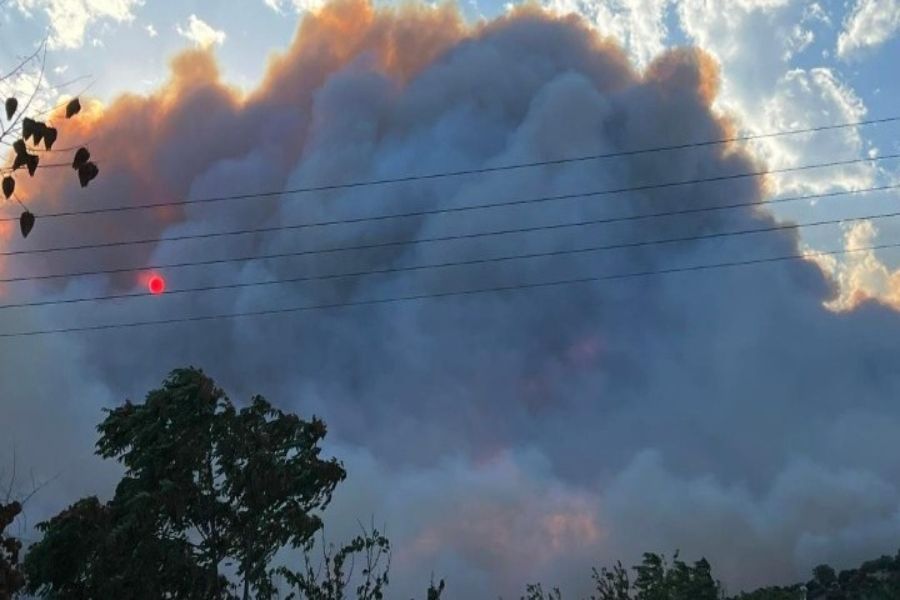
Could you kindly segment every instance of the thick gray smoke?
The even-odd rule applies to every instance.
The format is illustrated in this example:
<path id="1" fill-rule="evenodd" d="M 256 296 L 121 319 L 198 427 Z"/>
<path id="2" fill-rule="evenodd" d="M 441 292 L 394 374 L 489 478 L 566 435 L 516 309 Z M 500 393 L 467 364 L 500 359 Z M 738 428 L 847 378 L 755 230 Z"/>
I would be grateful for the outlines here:
<path id="1" fill-rule="evenodd" d="M 329 536 L 353 535 L 357 519 L 383 521 L 398 549 L 394 563 L 397 598 L 420 592 L 431 571 L 447 578 L 453 598 L 513 597 L 538 578 L 574 594 L 588 590 L 590 566 L 635 560 L 646 550 L 708 556 L 731 589 L 799 578 L 820 561 L 849 564 L 900 546 L 900 454 L 888 451 L 900 434 L 899 314 L 872 302 L 838 315 L 823 308 L 835 287 L 813 263 L 792 261 L 759 266 L 244 319 L 3 341 L 0 440 L 16 439 L 19 458 L 45 477 L 81 456 L 31 507 L 32 521 L 91 490 L 108 489 L 115 470 L 88 457 L 100 406 L 144 394 L 176 366 L 200 365 L 238 400 L 259 392 L 282 407 L 322 416 L 330 426 L 330 450 L 346 461 L 350 478 L 333 503 Z M 481 26 L 465 27 L 453 10 L 419 7 L 384 12 L 357 1 L 335 4 L 303 22 L 293 47 L 273 63 L 262 87 L 243 99 L 218 80 L 211 56 L 192 52 L 175 60 L 172 82 L 152 97 L 124 97 L 66 136 L 89 135 L 103 171 L 89 198 L 51 181 L 32 193 L 40 209 L 153 202 L 475 168 L 728 137 L 732 129 L 709 110 L 718 83 L 709 59 L 692 49 L 665 53 L 639 75 L 614 44 L 599 39 L 581 23 L 527 9 Z M 135 248 L 26 257 L 4 263 L 5 275 L 103 268 L 404 240 L 404 246 L 164 271 L 170 288 L 379 269 L 771 226 L 762 181 L 739 180 L 659 190 L 194 242 L 160 242 Z M 725 175 L 759 169 L 738 147 L 707 148 L 322 193 L 42 222 L 28 241 L 33 247 L 229 230 L 485 203 Z M 2 332 L 263 309 L 520 284 L 798 253 L 798 234 L 791 231 L 367 277 L 0 313 Z M 414 243 L 435 236 L 737 203 L 758 202 L 750 208 L 440 243 Z M 141 289 L 139 274 L 7 286 L 6 297 L 64 297 Z"/>

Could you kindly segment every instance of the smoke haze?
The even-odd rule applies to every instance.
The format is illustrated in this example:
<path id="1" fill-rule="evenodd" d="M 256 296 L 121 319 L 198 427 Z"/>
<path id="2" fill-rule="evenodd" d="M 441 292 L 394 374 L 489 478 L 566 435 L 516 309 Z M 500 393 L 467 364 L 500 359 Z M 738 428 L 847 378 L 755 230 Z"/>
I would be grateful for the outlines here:
<path id="1" fill-rule="evenodd" d="M 28 508 L 32 523 L 84 494 L 111 490 L 117 469 L 90 457 L 101 407 L 143 395 L 177 366 L 200 365 L 239 402 L 258 392 L 282 408 L 323 417 L 329 426 L 329 451 L 344 460 L 350 474 L 329 512 L 329 537 L 354 535 L 357 519 L 383 521 L 396 548 L 391 596 L 420 595 L 431 572 L 447 579 L 450 598 L 518 597 L 527 582 L 540 580 L 572 594 L 587 593 L 591 565 L 635 561 L 643 551 L 680 551 L 691 560 L 705 554 L 730 589 L 794 580 L 822 561 L 844 566 L 895 549 L 900 531 L 900 454 L 888 452 L 900 435 L 898 349 L 900 314 L 871 300 L 839 313 L 823 306 L 836 295 L 836 283 L 813 262 L 791 261 L 760 266 L 263 317 L 5 340 L 0 348 L 0 393 L 4 408 L 0 439 L 14 441 L 19 461 L 43 478 L 64 471 Z M 174 58 L 169 82 L 154 93 L 86 107 L 85 118 L 63 125 L 60 140 L 88 140 L 102 171 L 87 193 L 75 187 L 71 173 L 50 173 L 22 187 L 36 213 L 283 189 L 502 165 L 729 137 L 735 127 L 709 109 L 719 87 L 716 64 L 699 50 L 683 49 L 660 54 L 642 71 L 634 70 L 622 50 L 573 17 L 559 18 L 527 6 L 491 22 L 467 25 L 451 5 L 377 9 L 362 0 L 340 0 L 303 19 L 292 46 L 273 58 L 261 86 L 244 96 L 220 79 L 213 54 L 197 49 Z M 11 226 L 2 231 L 5 250 L 147 238 L 155 243 L 101 250 L 6 257 L 2 277 L 115 268 L 398 240 L 410 243 L 371 250 L 163 270 L 169 289 L 467 260 L 771 226 L 763 179 L 745 179 L 518 206 L 185 242 L 165 241 L 165 237 L 489 203 L 748 172 L 763 167 L 737 146 L 711 147 L 398 184 L 41 221 L 25 243 Z M 354 278 L 0 312 L 3 332 L 366 300 L 802 253 L 796 229 L 771 233 Z M 4 303 L 30 297 L 59 298 L 140 290 L 145 272 L 5 284 Z M 746 202 L 746 208 L 437 243 L 415 243 L 433 237 Z"/>

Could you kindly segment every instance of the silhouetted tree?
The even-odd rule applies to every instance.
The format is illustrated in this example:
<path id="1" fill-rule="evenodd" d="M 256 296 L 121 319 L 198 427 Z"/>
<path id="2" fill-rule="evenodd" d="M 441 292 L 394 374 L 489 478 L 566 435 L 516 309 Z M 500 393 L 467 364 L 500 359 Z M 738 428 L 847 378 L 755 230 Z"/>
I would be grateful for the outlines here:
<path id="1" fill-rule="evenodd" d="M 521 597 L 521 600 L 561 600 L 562 597 L 559 588 L 554 588 L 547 592 L 544 591 L 541 584 L 528 584 L 526 587 L 526 595 Z"/>
<path id="2" fill-rule="evenodd" d="M 805 590 L 800 584 L 786 587 L 778 586 L 762 588 L 748 593 L 742 593 L 734 597 L 734 600 L 806 600 L 807 596 Z"/>
<path id="3" fill-rule="evenodd" d="M 165 535 L 154 521 L 152 513 L 142 511 L 139 506 L 121 500 L 103 504 L 94 496 L 77 502 L 47 522 L 37 525 L 45 537 L 30 548 L 24 563 L 29 592 L 46 597 L 79 600 L 102 598 L 133 598 L 137 600 L 165 598 L 217 598 L 210 590 L 202 568 L 196 561 L 190 541 L 174 536 Z M 226 582 L 221 580 L 218 591 L 224 590 Z"/>
<path id="4" fill-rule="evenodd" d="M 20 569 L 19 558 L 22 546 L 21 541 L 7 533 L 6 529 L 10 527 L 23 508 L 18 501 L 12 501 L 4 504 L 0 503 L 0 600 L 9 600 L 20 590 L 25 586 L 24 576 Z"/>
<path id="5" fill-rule="evenodd" d="M 619 561 L 611 570 L 605 568 L 593 571 L 596 594 L 591 596 L 591 600 L 719 600 L 725 597 L 720 583 L 713 579 L 710 564 L 704 559 L 697 561 L 692 566 L 678 559 L 677 551 L 673 558 L 673 563 L 670 567 L 665 558 L 659 554 L 645 553 L 641 564 L 631 567 L 636 575 L 633 584 L 626 570 Z M 533 584 L 526 587 L 526 595 L 521 600 L 561 600 L 560 591 L 555 588 L 550 592 L 544 592 L 539 584 Z"/>
<path id="6" fill-rule="evenodd" d="M 631 600 L 630 592 L 631 588 L 631 583 L 626 569 L 622 566 L 621 562 L 617 562 L 615 566 L 610 570 L 604 568 L 599 572 L 593 568 L 592 577 L 598 596 L 591 595 L 591 600 Z"/>
<path id="7" fill-rule="evenodd" d="M 98 455 L 119 460 L 127 469 L 110 502 L 104 505 L 89 497 L 39 527 L 45 534 L 25 558 L 29 590 L 57 597 L 111 597 L 104 580 L 115 575 L 114 581 L 157 598 L 172 594 L 176 597 L 205 598 L 238 597 L 219 569 L 225 561 L 236 566 L 243 583 L 243 597 L 271 598 L 275 591 L 268 563 L 276 551 L 288 544 L 299 547 L 307 543 L 322 524 L 314 511 L 325 509 L 337 484 L 345 478 L 345 469 L 335 460 L 321 460 L 319 445 L 327 432 L 321 420 L 305 421 L 272 408 L 262 397 L 255 397 L 249 406 L 238 411 L 210 378 L 194 368 L 175 370 L 160 388 L 149 393 L 142 404 L 127 403 L 110 411 L 99 427 Z"/>
<path id="8" fill-rule="evenodd" d="M 311 559 L 311 544 L 305 549 L 303 570 L 295 571 L 287 567 L 278 568 L 278 573 L 283 576 L 292 590 L 287 596 L 287 600 L 346 600 L 348 587 L 353 580 L 357 557 L 360 557 L 362 562 L 355 590 L 357 600 L 381 600 L 389 581 L 389 573 L 391 549 L 389 540 L 374 528 L 370 532 L 365 530 L 359 535 L 336 551 L 323 537 L 321 542 L 322 560 L 316 567 Z"/>

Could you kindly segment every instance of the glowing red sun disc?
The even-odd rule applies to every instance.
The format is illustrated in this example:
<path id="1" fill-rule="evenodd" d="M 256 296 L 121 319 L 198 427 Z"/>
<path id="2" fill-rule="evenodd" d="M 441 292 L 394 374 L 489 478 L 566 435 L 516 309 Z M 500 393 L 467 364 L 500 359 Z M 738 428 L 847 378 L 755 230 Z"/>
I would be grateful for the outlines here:
<path id="1" fill-rule="evenodd" d="M 163 293 L 165 289 L 165 280 L 160 276 L 154 276 L 150 278 L 148 283 L 148 287 L 151 294 L 158 295 Z"/>

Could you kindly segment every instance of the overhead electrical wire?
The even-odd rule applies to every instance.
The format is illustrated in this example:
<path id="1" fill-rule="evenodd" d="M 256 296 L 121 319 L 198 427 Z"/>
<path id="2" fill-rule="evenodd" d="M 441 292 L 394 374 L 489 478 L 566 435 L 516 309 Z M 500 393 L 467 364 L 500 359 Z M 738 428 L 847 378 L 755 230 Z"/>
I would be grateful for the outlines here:
<path id="1" fill-rule="evenodd" d="M 719 145 L 818 132 L 891 123 L 900 121 L 900 115 L 881 118 L 818 126 L 799 129 L 777 131 L 702 141 L 602 153 L 563 158 L 432 173 L 294 188 L 250 193 L 158 202 L 139 205 L 124 205 L 35 215 L 42 218 L 53 218 L 179 206 L 292 195 L 412 182 L 490 173 L 614 158 Z M 71 166 L 66 163 L 42 165 L 48 167 Z M 14 221 L 18 217 L 6 217 L 0 221 Z"/>
<path id="2" fill-rule="evenodd" d="M 85 244 L 35 249 L 6 251 L 0 252 L 0 257 L 18 256 L 62 252 L 67 252 L 129 246 L 237 236 L 309 228 L 323 225 L 318 224 L 302 223 L 300 224 L 282 225 L 217 232 L 181 235 L 164 238 L 153 238 Z M 793 172 L 868 162 L 880 161 L 900 158 L 900 152 L 871 158 L 836 161 L 770 170 L 740 173 L 712 177 L 607 189 L 591 192 L 587 196 L 600 196 L 717 182 L 781 173 Z M 366 249 L 378 246 L 367 245 L 363 247 L 350 247 L 349 249 Z M 328 225 L 343 223 L 347 220 L 333 220 Z M 534 199 L 534 202 L 547 201 L 547 198 Z M 584 224 L 594 224 L 593 220 Z M 584 196 L 583 193 L 574 196 Z"/>
<path id="3" fill-rule="evenodd" d="M 574 198 L 617 194 L 864 163 L 900 158 L 899 153 L 889 155 L 719 176 L 527 199 L 519 199 L 498 203 L 459 206 L 291 225 L 186 235 L 169 238 L 123 241 L 18 251 L 0 252 L 0 256 L 29 255 L 242 235 L 474 210 L 480 210 Z M 898 121 L 900 116 L 879 119 L 665 146 L 499 166 L 265 192 L 126 206 L 120 206 L 53 213 L 40 217 L 49 218 L 108 213 L 244 199 L 281 196 L 481 174 L 675 150 Z M 81 331 L 91 331 L 297 312 L 536 288 L 758 264 L 897 247 L 900 243 L 832 251 L 680 267 L 658 270 L 526 283 L 471 290 L 461 290 L 328 304 L 211 315 L 9 333 L 0 333 L 0 337 L 20 337 Z M 777 226 L 656 240 L 648 240 L 601 246 L 402 267 L 354 273 L 341 273 L 276 280 L 237 283 L 172 290 L 169 295 L 246 287 L 461 266 L 710 239 L 900 216 L 900 212 Z M 0 282 L 20 281 L 243 261 L 395 246 L 402 244 L 448 241 L 697 213 L 747 206 L 766 206 L 766 202 L 753 201 L 734 204 L 683 209 L 640 215 L 633 215 L 494 231 L 460 234 L 427 239 L 385 242 L 337 248 L 312 249 L 278 255 L 262 255 L 167 265 L 5 279 Z M 0 305 L 0 309 L 17 308 L 139 297 L 146 294 L 119 294 L 113 295 Z M 770 203 L 897 189 L 898 185 L 770 200 Z M 0 221 L 12 221 L 16 219 L 3 217 Z"/>
<path id="4" fill-rule="evenodd" d="M 164 293 L 170 295 L 283 284 L 378 275 L 475 265 L 509 261 L 551 257 L 679 243 L 701 241 L 822 226 L 900 217 L 900 211 L 890 213 L 870 215 L 848 218 L 824 220 L 806 223 L 791 223 L 765 227 L 652 240 L 645 240 L 572 249 L 562 249 L 524 254 L 518 254 L 496 257 L 471 259 L 460 261 L 420 265 L 414 265 L 355 272 L 320 275 L 311 275 L 253 282 L 240 282 L 170 290 Z M 53 300 L 0 304 L 0 310 L 19 308 L 49 306 L 148 297 L 145 292 L 126 293 Z"/>
<path id="5" fill-rule="evenodd" d="M 763 207 L 770 204 L 850 195 L 900 189 L 900 184 L 895 184 L 861 189 L 779 198 L 761 202 L 757 200 L 728 204 L 604 218 L 565 224 L 559 224 L 490 232 L 480 232 L 447 238 L 431 238 L 404 241 L 405 244 L 437 242 L 518 233 L 547 229 L 608 224 L 675 216 L 680 216 L 746 207 Z M 318 249 L 308 249 L 262 254 L 253 254 L 235 257 L 156 264 L 38 275 L 0 278 L 0 284 L 14 283 L 98 275 L 112 275 L 132 272 L 184 268 L 295 257 L 321 253 L 364 250 L 383 247 L 397 246 L 400 242 L 383 242 L 385 243 Z M 335 222 L 308 223 L 309 227 L 336 224 Z M 422 213 L 409 213 L 398 216 L 415 216 Z M 579 197 L 579 193 L 564 197 Z M 394 218 L 399 215 L 387 215 L 386 217 Z M 490 204 L 483 208 L 491 208 Z M 445 209 L 437 209 L 438 213 Z M 561 197 L 549 197 L 555 199 Z"/>
<path id="6" fill-rule="evenodd" d="M 811 258 L 838 255 L 900 247 L 900 242 L 829 251 L 813 252 L 728 262 L 712 263 L 663 269 L 612 274 L 480 288 L 369 299 L 353 301 L 236 312 L 162 319 L 101 324 L 96 325 L 0 333 L 0 338 L 18 338 L 81 332 L 91 332 L 151 326 L 289 314 L 303 312 L 388 304 L 454 297 L 470 296 L 488 293 L 515 292 L 519 291 L 636 278 L 774 263 L 795 260 L 807 260 Z"/>

